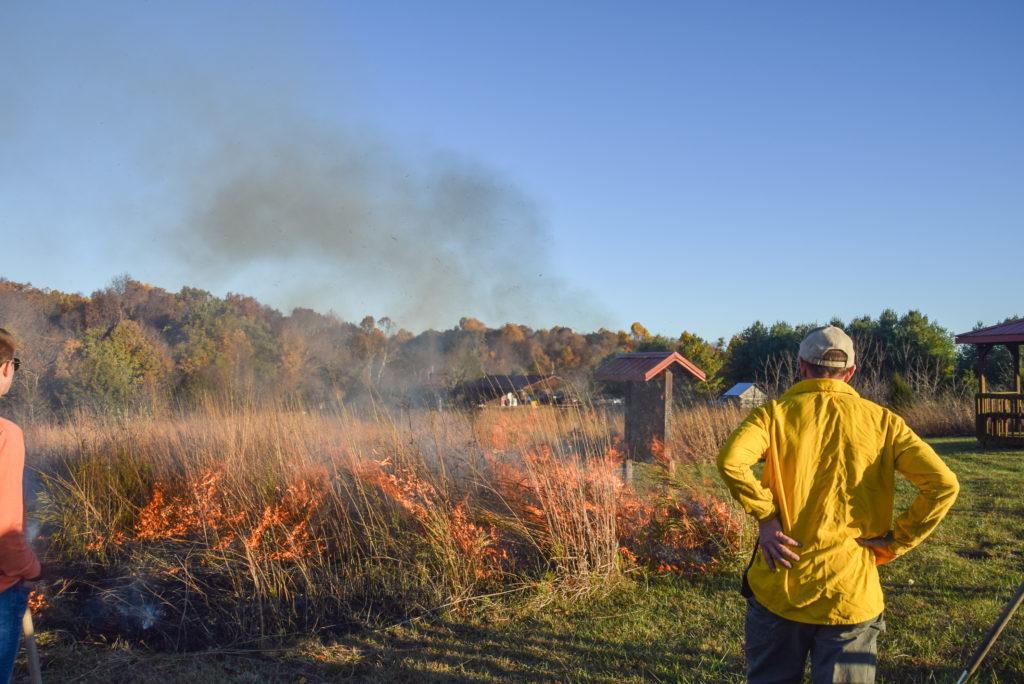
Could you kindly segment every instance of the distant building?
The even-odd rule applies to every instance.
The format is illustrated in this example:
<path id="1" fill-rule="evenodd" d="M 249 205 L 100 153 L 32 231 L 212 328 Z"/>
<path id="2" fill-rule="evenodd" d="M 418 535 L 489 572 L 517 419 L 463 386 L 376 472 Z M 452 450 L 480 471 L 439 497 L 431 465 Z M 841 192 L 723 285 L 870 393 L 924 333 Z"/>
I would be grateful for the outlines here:
<path id="1" fill-rule="evenodd" d="M 491 406 L 507 408 L 530 405 L 562 403 L 564 399 L 560 389 L 561 382 L 554 376 L 528 375 L 489 375 L 472 381 L 464 383 L 454 389 L 453 394 L 456 399 L 473 406 Z"/>
<path id="2" fill-rule="evenodd" d="M 742 382 L 736 384 L 719 397 L 719 402 L 724 404 L 729 403 L 733 403 L 741 408 L 752 409 L 757 407 L 767 402 L 768 398 L 767 394 L 751 382 Z"/>

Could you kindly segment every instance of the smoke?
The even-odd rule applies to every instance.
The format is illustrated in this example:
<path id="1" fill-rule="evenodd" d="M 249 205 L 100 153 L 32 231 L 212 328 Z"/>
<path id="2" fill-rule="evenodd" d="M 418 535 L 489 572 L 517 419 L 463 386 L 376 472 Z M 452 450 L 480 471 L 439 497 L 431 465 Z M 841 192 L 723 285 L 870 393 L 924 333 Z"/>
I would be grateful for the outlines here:
<path id="1" fill-rule="evenodd" d="M 24 3 L 0 28 L 0 61 L 10 69 L 0 71 L 5 100 L 0 110 L 0 134 L 24 141 L 5 154 L 17 195 L 39 192 L 37 202 L 53 216 L 28 222 L 33 243 L 56 254 L 68 249 L 70 263 L 85 266 L 103 261 L 106 275 L 126 271 L 147 280 L 246 293 L 280 308 L 304 306 L 333 311 L 351 320 L 369 313 L 411 328 L 451 326 L 462 316 L 475 316 L 493 325 L 512 320 L 533 325 L 567 323 L 584 328 L 606 321 L 589 298 L 553 275 L 552 237 L 542 210 L 506 178 L 474 162 L 407 141 L 397 144 L 352 122 L 373 120 L 377 71 L 364 63 L 355 21 L 340 7 L 274 3 L 258 8 L 204 3 L 202 13 L 131 3 L 107 14 L 84 9 L 55 14 Z"/>
<path id="2" fill-rule="evenodd" d="M 24 533 L 27 543 L 31 546 L 39 536 L 41 529 L 41 523 L 30 517 L 26 516 Z"/>
<path id="3" fill-rule="evenodd" d="M 198 282 L 219 282 L 262 297 L 278 306 L 315 306 L 355 318 L 367 313 L 390 316 L 398 324 L 415 329 L 450 326 L 462 316 L 475 316 L 493 324 L 514 320 L 535 325 L 561 323 L 592 324 L 600 318 L 590 298 L 553 275 L 547 248 L 552 238 L 536 205 L 516 187 L 479 165 L 441 153 L 421 155 L 403 154 L 371 134 L 319 125 L 289 112 L 268 117 L 249 117 L 214 134 L 212 147 L 188 172 L 185 226 L 173 233 L 173 244 Z M 246 283 L 263 282 L 270 291 L 255 293 Z"/>

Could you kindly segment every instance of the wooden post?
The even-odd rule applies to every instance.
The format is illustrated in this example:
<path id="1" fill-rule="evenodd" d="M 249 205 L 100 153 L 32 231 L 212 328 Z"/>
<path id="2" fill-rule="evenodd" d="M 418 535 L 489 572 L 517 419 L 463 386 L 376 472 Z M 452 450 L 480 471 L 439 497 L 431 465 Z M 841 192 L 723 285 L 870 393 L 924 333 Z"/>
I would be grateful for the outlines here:
<path id="1" fill-rule="evenodd" d="M 663 404 L 659 401 L 660 395 L 660 377 L 646 382 L 630 382 L 627 398 L 625 421 L 625 430 L 627 458 L 643 462 L 650 462 L 652 458 L 650 447 L 652 438 L 655 433 L 655 426 L 663 420 L 662 411 Z"/>
<path id="2" fill-rule="evenodd" d="M 664 450 L 663 454 L 671 461 L 670 445 L 668 441 L 672 415 L 672 373 L 666 372 L 647 382 L 630 382 L 627 388 L 625 423 L 625 438 L 628 458 L 648 463 L 654 460 L 656 450 Z"/>
<path id="3" fill-rule="evenodd" d="M 1021 343 L 1007 345 L 1010 349 L 1012 360 L 1014 392 L 1017 395 L 1010 399 L 1010 405 L 1009 409 L 1011 416 L 1008 421 L 1008 430 L 1011 436 L 1019 437 L 1024 430 L 1024 424 L 1022 424 L 1022 409 L 1024 409 L 1024 400 L 1021 396 L 1022 392 L 1022 381 L 1020 363 L 1020 353 Z"/>
<path id="4" fill-rule="evenodd" d="M 978 391 L 979 395 L 976 398 L 976 438 L 983 447 L 987 445 L 987 418 L 986 403 L 987 399 L 981 396 L 988 392 L 988 388 L 986 374 L 987 356 L 991 345 L 978 345 L 978 356 L 976 368 L 976 373 L 978 377 Z"/>
<path id="5" fill-rule="evenodd" d="M 673 371 L 663 373 L 664 380 L 663 417 L 660 440 L 667 469 L 670 475 L 675 475 L 675 455 L 673 449 L 672 428 L 674 420 L 673 405 Z"/>
<path id="6" fill-rule="evenodd" d="M 1021 343 L 1007 345 L 1012 357 L 1012 361 L 1014 388 L 1015 393 L 1020 394 L 1022 393 L 1022 381 L 1020 363 L 1020 353 Z"/>
<path id="7" fill-rule="evenodd" d="M 671 442 L 673 421 L 673 374 L 678 373 L 682 376 L 687 373 L 702 381 L 707 378 L 704 372 L 676 352 L 637 352 L 620 354 L 602 364 L 595 373 L 595 378 L 605 382 L 625 382 L 624 450 L 625 464 L 622 472 L 628 481 L 631 460 L 648 462 L 663 459 L 670 473 L 674 468 L 676 455 Z"/>
<path id="8" fill-rule="evenodd" d="M 987 379 L 986 375 L 987 371 L 987 356 L 990 349 L 990 345 L 978 345 L 978 357 L 976 369 L 979 385 L 979 393 L 986 393 L 988 390 Z"/>

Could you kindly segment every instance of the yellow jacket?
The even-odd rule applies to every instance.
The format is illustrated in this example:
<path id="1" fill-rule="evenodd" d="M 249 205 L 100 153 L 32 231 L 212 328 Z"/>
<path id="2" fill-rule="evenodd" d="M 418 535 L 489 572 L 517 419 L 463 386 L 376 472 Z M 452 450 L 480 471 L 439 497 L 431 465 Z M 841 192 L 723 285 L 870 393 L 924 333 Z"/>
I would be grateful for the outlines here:
<path id="1" fill-rule="evenodd" d="M 959 489 L 957 479 L 929 445 L 920 439 L 897 414 L 860 397 L 846 382 L 833 379 L 808 379 L 795 384 L 782 397 L 753 411 L 728 439 L 718 456 L 718 468 L 731 492 L 747 512 L 762 521 L 777 515 L 786 534 L 799 542 L 800 561 L 791 561 L 793 568 L 771 572 L 760 552 L 749 573 L 749 582 L 757 600 L 775 614 L 794 621 L 812 624 L 853 624 L 874 618 L 884 610 L 884 600 L 872 550 L 858 545 L 855 539 L 877 537 L 894 532 L 890 549 L 898 555 L 916 546 L 933 530 L 953 504 Z M 896 470 L 906 477 L 919 490 L 910 507 L 892 523 Z M 759 483 L 751 467 L 764 458 L 765 466 Z"/>

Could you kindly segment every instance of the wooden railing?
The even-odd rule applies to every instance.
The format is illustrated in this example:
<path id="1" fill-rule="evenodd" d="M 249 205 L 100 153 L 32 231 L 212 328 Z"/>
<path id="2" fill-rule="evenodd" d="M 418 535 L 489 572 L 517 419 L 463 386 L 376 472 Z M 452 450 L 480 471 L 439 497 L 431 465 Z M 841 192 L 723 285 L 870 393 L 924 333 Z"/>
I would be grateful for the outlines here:
<path id="1" fill-rule="evenodd" d="M 978 440 L 983 444 L 1024 446 L 1024 394 L 1013 392 L 987 392 L 976 394 L 976 428 Z"/>

